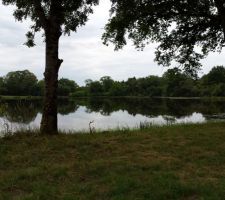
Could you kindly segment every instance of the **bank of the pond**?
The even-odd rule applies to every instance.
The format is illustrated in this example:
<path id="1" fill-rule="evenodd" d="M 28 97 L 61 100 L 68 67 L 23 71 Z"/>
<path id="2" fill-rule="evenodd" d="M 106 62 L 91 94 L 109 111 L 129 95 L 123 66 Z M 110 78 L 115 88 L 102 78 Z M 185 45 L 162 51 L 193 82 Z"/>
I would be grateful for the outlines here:
<path id="1" fill-rule="evenodd" d="M 43 98 L 39 96 L 0 96 L 0 100 L 39 100 Z"/>
<path id="2" fill-rule="evenodd" d="M 1 96 L 0 94 L 0 100 L 41 100 L 45 97 L 41 96 Z M 62 96 L 57 97 L 60 99 L 67 99 L 70 97 Z"/>
<path id="3" fill-rule="evenodd" d="M 75 97 L 71 96 L 60 96 L 57 98 L 62 99 L 69 99 L 73 100 L 78 99 L 82 99 L 99 98 L 103 98 L 108 99 L 106 98 L 113 99 L 127 98 L 132 99 L 166 99 L 183 100 L 219 100 L 224 101 L 225 99 L 225 97 L 206 97 L 208 96 L 202 97 L 177 97 L 161 96 L 157 96 L 153 97 L 149 96 L 79 96 Z M 10 96 L 0 95 L 0 100 L 40 100 L 44 98 L 43 96 Z"/>
<path id="4" fill-rule="evenodd" d="M 211 199 L 216 200 L 224 199 L 225 195 L 225 123 L 212 123 L 208 124 L 188 125 L 181 125 L 165 127 L 153 127 L 149 129 L 129 131 L 128 130 L 90 134 L 81 134 L 71 135 L 61 134 L 57 136 L 45 136 L 25 135 L 21 134 L 0 139 L 0 199 L 42 199 L 55 200 L 59 199 L 100 200 L 122 200 L 127 199 L 131 200 L 142 199 L 150 200 L 203 199 Z"/>

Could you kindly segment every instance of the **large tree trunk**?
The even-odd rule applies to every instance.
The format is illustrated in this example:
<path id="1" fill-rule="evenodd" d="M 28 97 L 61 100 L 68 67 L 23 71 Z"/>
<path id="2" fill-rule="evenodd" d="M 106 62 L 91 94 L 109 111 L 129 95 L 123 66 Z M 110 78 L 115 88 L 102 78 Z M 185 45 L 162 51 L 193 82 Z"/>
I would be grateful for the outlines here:
<path id="1" fill-rule="evenodd" d="M 58 57 L 59 39 L 61 34 L 56 32 L 52 32 L 54 33 L 50 33 L 46 34 L 46 64 L 44 76 L 45 78 L 45 94 L 44 101 L 43 112 L 40 130 L 42 134 L 57 134 L 58 132 L 57 119 L 57 100 L 58 78 L 58 73 L 60 66 L 62 62 Z"/>

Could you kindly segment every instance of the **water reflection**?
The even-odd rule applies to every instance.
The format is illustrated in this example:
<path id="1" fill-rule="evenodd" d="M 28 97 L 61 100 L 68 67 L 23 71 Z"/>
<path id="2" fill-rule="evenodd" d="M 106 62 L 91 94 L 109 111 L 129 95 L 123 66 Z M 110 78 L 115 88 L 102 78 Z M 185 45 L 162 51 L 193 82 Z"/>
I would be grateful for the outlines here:
<path id="1" fill-rule="evenodd" d="M 113 99 L 105 98 L 94 98 L 88 99 L 67 100 L 59 101 L 58 113 L 59 121 L 59 127 L 62 129 L 69 130 L 76 129 L 74 130 L 88 129 L 88 123 L 93 120 L 95 121 L 94 126 L 98 129 L 103 129 L 121 127 L 135 127 L 141 122 L 145 121 L 155 124 L 171 124 L 178 123 L 201 122 L 208 120 L 225 120 L 225 101 L 221 100 L 196 100 L 191 99 L 185 100 L 160 99 L 140 98 L 117 98 Z M 5 129 L 2 124 L 9 123 L 13 129 L 23 126 L 25 128 L 30 126 L 33 127 L 38 127 L 41 119 L 42 109 L 42 101 L 22 101 L 0 101 L 0 130 Z"/>

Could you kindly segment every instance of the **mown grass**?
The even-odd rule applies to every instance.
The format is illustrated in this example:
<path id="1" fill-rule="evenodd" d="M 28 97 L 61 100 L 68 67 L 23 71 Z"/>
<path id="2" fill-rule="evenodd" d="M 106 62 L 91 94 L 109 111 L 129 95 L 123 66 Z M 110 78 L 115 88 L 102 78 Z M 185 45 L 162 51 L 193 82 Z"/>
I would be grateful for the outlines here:
<path id="1" fill-rule="evenodd" d="M 225 123 L 209 123 L 211 124 L 191 125 L 183 125 L 164 127 L 153 127 L 149 129 L 129 131 L 128 130 L 93 134 L 81 134 L 71 135 L 61 134 L 57 136 L 43 136 L 25 135 L 21 134 L 14 136 L 0 139 L 0 199 L 32 200 L 36 199 L 51 200 L 63 199 L 68 200 L 138 200 L 146 199 L 147 200 L 194 200 L 196 199 L 217 200 L 225 199 Z"/>

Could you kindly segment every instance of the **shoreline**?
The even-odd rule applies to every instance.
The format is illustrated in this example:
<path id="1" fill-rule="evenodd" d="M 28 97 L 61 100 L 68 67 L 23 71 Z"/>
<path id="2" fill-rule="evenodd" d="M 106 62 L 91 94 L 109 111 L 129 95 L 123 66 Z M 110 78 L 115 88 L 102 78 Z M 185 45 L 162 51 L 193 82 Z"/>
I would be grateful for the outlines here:
<path id="1" fill-rule="evenodd" d="M 58 96 L 59 99 L 69 99 L 67 100 L 81 99 L 102 98 L 117 99 L 122 98 L 139 99 L 163 99 L 180 100 L 225 100 L 225 97 L 166 97 L 168 96 L 162 97 L 158 97 L 140 96 L 92 96 L 78 97 L 62 96 Z M 41 100 L 45 97 L 41 96 L 8 96 L 0 95 L 0 100 Z"/>

